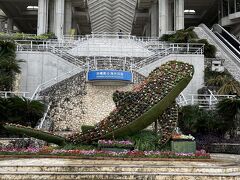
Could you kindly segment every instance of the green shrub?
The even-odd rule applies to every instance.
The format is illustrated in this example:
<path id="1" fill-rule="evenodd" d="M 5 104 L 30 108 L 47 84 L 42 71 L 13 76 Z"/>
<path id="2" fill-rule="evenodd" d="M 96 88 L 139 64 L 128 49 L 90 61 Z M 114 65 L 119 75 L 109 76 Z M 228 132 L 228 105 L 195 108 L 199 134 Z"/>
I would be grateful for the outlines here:
<path id="1" fill-rule="evenodd" d="M 199 133 L 205 134 L 212 133 L 216 133 L 223 132 L 224 130 L 225 124 L 223 120 L 218 114 L 215 110 L 207 110 L 203 109 L 198 106 L 186 106 L 181 109 L 181 110 L 179 114 L 179 120 L 178 125 L 182 131 L 186 134 L 194 134 L 192 135 Z"/>
<path id="2" fill-rule="evenodd" d="M 34 129 L 29 127 L 19 126 L 21 125 L 6 124 L 8 125 L 4 125 L 4 128 L 13 133 L 20 134 L 21 134 L 32 137 L 38 139 L 43 140 L 49 143 L 53 143 L 62 146 L 66 145 L 65 138 L 56 135 L 50 134 L 50 133 L 39 130 Z"/>
<path id="3" fill-rule="evenodd" d="M 210 45 L 206 39 L 199 39 L 201 40 L 197 40 L 196 43 L 203 43 L 204 45 L 204 56 L 207 58 L 215 58 L 216 56 L 216 52 L 217 50 L 215 46 L 211 44 Z"/>
<path id="4" fill-rule="evenodd" d="M 85 133 L 89 130 L 94 128 L 94 126 L 84 125 L 80 127 L 82 128 L 81 129 L 82 133 Z"/>
<path id="5" fill-rule="evenodd" d="M 230 78 L 231 76 L 227 70 L 223 71 L 225 72 L 219 72 L 213 71 L 212 72 L 211 67 L 206 67 L 204 71 L 204 82 L 207 82 L 211 79 L 215 78 L 219 76 L 226 76 Z"/>
<path id="6" fill-rule="evenodd" d="M 160 136 L 158 136 L 155 132 L 148 130 L 143 130 L 138 133 L 132 136 L 128 136 L 123 138 L 123 139 L 127 139 L 133 142 L 134 144 L 134 149 L 143 150 L 141 151 L 154 150 L 158 150 L 159 146 L 159 142 Z"/>
<path id="7" fill-rule="evenodd" d="M 10 123 L 19 124 L 21 125 L 35 127 L 40 118 L 43 117 L 44 111 L 44 104 L 38 101 L 26 99 L 27 98 L 14 97 L 10 97 L 12 98 L 0 98 L 0 136 L 7 137 L 12 136 L 8 133 L 7 133 L 3 126 L 6 123 Z"/>
<path id="8" fill-rule="evenodd" d="M 21 33 L 7 34 L 9 33 L 0 33 L 0 40 L 8 40 L 6 41 L 13 40 L 11 41 L 16 40 L 43 40 L 52 39 L 56 39 L 56 35 L 53 33 L 47 33 L 39 35 L 32 35 Z"/>
<path id="9" fill-rule="evenodd" d="M 230 133 L 231 138 L 237 137 L 237 133 L 238 129 L 240 126 L 240 98 L 238 97 L 234 98 L 228 99 L 224 99 L 218 103 L 217 108 L 217 112 L 219 113 L 223 120 L 224 124 L 224 132 L 229 131 Z"/>
<path id="10" fill-rule="evenodd" d="M 0 124 L 9 123 L 21 124 L 22 125 L 34 127 L 42 116 L 43 116 L 44 112 L 44 104 L 38 101 L 34 100 L 30 100 L 22 97 L 22 98 L 16 96 L 10 98 L 4 99 L 6 98 L 0 98 Z"/>
<path id="11" fill-rule="evenodd" d="M 189 28 L 185 30 L 179 30 L 175 32 L 177 33 L 173 34 L 164 34 L 161 38 L 162 41 L 167 41 L 175 43 L 187 43 L 191 41 L 193 39 L 194 39 L 198 38 L 196 34 L 193 30 L 193 28 Z"/>

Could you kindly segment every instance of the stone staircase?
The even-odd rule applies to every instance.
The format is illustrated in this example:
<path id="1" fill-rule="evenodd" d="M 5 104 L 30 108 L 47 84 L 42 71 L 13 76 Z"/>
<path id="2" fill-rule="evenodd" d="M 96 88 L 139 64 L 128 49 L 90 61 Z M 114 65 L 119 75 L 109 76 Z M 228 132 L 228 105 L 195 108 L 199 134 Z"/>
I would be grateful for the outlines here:
<path id="1" fill-rule="evenodd" d="M 0 166 L 0 180 L 5 180 L 12 179 L 16 180 L 35 179 L 59 179 L 57 180 L 77 179 L 126 179 L 130 180 L 141 179 L 155 180 L 160 179 L 171 180 L 204 180 L 208 179 L 221 180 L 238 180 L 240 177 L 240 167 L 229 164 L 222 164 L 210 162 L 174 161 L 138 161 L 106 160 L 101 160 L 57 159 L 19 159 L 17 160 L 10 160 L 6 161 L 2 160 Z"/>
<path id="2" fill-rule="evenodd" d="M 85 63 L 84 60 L 78 57 L 76 57 L 70 54 L 64 50 L 52 47 L 51 45 L 48 49 L 48 52 L 50 52 L 63 59 L 77 66 L 78 66 L 82 67 Z"/>

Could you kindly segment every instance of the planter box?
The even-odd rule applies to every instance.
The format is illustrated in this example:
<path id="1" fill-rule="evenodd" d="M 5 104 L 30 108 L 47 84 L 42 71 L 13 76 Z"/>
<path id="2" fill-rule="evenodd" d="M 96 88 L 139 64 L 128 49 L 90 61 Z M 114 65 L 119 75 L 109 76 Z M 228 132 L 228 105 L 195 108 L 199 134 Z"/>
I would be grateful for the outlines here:
<path id="1" fill-rule="evenodd" d="M 196 143 L 195 141 L 187 140 L 173 140 L 175 141 L 171 141 L 171 151 L 178 153 L 195 153 L 196 151 Z"/>

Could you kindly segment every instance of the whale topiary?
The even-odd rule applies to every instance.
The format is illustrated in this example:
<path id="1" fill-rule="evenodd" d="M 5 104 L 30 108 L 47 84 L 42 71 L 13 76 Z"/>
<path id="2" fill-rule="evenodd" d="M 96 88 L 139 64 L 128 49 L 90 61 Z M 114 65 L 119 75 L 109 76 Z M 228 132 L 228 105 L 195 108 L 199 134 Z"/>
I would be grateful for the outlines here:
<path id="1" fill-rule="evenodd" d="M 186 63 L 175 61 L 170 61 L 151 72 L 147 78 L 130 92 L 122 92 L 116 91 L 113 95 L 113 99 L 116 105 L 116 109 L 111 112 L 108 116 L 93 127 L 88 130 L 81 133 L 74 133 L 65 139 L 64 143 L 72 143 L 76 144 L 87 143 L 91 143 L 100 139 L 110 139 L 132 135 L 144 129 L 157 120 L 161 127 L 158 129 L 161 131 L 162 137 L 158 143 L 162 144 L 166 143 L 170 137 L 173 130 L 176 127 L 177 123 L 178 108 L 175 102 L 175 100 L 180 93 L 184 90 L 193 77 L 194 69 L 192 65 Z M 41 136 L 37 136 L 34 132 L 34 136 L 40 139 Z M 11 127 L 15 125 L 7 125 L 6 128 Z M 22 126 L 17 128 L 23 128 Z"/>
<path id="2" fill-rule="evenodd" d="M 74 143 L 87 143 L 101 139 L 122 137 L 134 134 L 147 127 L 158 119 L 164 123 L 168 121 L 172 118 L 172 122 L 173 126 L 164 129 L 163 135 L 161 143 L 166 142 L 173 129 L 177 125 L 176 120 L 177 112 L 175 102 L 176 97 L 181 93 L 191 80 L 194 72 L 193 66 L 186 63 L 175 61 L 171 61 L 152 71 L 148 77 L 148 78 L 131 92 L 122 92 L 116 91 L 113 95 L 113 99 L 116 105 L 116 109 L 110 113 L 110 115 L 101 121 L 93 128 L 84 133 L 76 133 L 68 137 L 68 140 Z"/>

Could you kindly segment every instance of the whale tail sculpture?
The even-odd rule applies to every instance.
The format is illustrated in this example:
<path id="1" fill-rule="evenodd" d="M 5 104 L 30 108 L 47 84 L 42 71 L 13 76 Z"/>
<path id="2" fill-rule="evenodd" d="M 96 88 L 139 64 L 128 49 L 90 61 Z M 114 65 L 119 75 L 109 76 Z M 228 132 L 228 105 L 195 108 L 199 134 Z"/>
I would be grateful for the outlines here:
<path id="1" fill-rule="evenodd" d="M 175 61 L 171 61 L 155 69 L 140 85 L 130 92 L 122 92 L 116 91 L 113 95 L 113 99 L 116 105 L 116 109 L 111 112 L 108 117 L 99 122 L 94 128 L 89 130 L 85 133 L 76 133 L 71 135 L 66 139 L 59 137 L 54 138 L 54 136 L 48 133 L 20 126 L 11 125 L 5 125 L 5 128 L 14 131 L 18 130 L 18 133 L 22 133 L 43 140 L 50 140 L 60 145 L 67 143 L 89 143 L 101 139 L 122 137 L 134 134 L 147 127 L 157 120 L 161 126 L 160 128 L 162 137 L 159 143 L 163 144 L 168 141 L 172 132 L 177 125 L 178 108 L 175 102 L 176 97 L 181 93 L 191 80 L 194 72 L 193 66 L 186 63 Z"/>
<path id="2" fill-rule="evenodd" d="M 160 143 L 165 143 L 168 139 L 177 124 L 177 107 L 175 103 L 176 98 L 188 84 L 192 78 L 194 71 L 193 66 L 186 63 L 175 61 L 171 61 L 152 71 L 147 79 L 131 92 L 115 92 L 113 95 L 113 99 L 116 105 L 116 109 L 111 112 L 110 115 L 98 123 L 94 128 L 89 130 L 85 133 L 77 133 L 68 137 L 68 140 L 74 143 L 87 143 L 101 139 L 131 135 L 147 127 L 155 121 L 157 120 L 165 126 L 161 128 L 162 139 Z"/>

